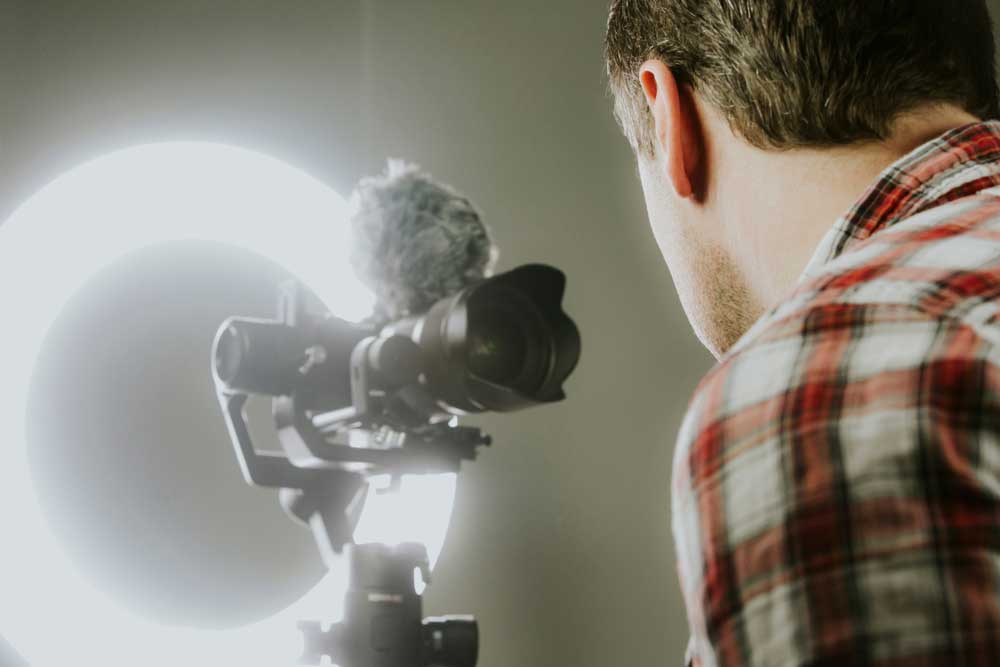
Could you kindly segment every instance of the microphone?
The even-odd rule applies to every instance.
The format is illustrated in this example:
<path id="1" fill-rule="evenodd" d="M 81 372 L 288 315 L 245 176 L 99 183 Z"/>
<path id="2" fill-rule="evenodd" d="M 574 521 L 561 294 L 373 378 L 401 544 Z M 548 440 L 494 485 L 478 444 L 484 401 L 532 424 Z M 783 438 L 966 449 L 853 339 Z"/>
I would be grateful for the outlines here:
<path id="1" fill-rule="evenodd" d="M 436 303 L 492 276 L 499 253 L 491 233 L 474 205 L 450 186 L 437 182 L 417 165 L 398 160 L 389 160 L 384 174 L 360 180 L 351 196 L 350 233 L 350 261 L 359 279 L 376 295 L 376 306 L 371 318 L 378 325 L 425 312 Z"/>

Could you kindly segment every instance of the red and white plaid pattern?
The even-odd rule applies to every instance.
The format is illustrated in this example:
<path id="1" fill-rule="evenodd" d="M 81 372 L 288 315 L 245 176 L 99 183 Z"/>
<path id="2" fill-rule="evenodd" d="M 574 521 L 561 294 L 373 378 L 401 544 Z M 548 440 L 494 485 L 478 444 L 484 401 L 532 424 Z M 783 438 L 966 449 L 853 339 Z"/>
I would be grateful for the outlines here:
<path id="1" fill-rule="evenodd" d="M 984 122 L 956 129 L 924 145 L 886 170 L 864 198 L 828 233 L 792 294 L 751 329 L 698 387 L 682 427 L 674 459 L 673 516 L 679 574 L 693 634 L 688 657 L 703 665 L 928 667 L 942 665 L 1000 665 L 1000 122 Z"/>

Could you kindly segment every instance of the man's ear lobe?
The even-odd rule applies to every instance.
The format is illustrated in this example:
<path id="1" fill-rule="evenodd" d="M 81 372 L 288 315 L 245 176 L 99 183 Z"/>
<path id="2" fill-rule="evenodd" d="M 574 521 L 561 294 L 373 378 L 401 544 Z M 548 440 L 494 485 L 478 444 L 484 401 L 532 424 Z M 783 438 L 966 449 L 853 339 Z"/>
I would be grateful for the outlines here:
<path id="1" fill-rule="evenodd" d="M 664 157 L 665 174 L 679 197 L 686 198 L 694 196 L 690 175 L 693 166 L 687 149 L 692 137 L 686 135 L 692 131 L 692 125 L 685 116 L 687 110 L 680 99 L 680 93 L 676 79 L 667 65 L 658 59 L 651 59 L 642 64 L 639 74 L 641 84 L 654 125 L 654 140 L 657 150 Z"/>

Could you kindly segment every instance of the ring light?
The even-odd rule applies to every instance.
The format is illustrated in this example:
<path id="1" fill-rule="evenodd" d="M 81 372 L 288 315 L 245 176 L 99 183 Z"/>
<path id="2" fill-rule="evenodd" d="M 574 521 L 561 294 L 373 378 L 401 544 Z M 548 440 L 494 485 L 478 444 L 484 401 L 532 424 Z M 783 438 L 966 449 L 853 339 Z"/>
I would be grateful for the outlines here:
<path id="1" fill-rule="evenodd" d="M 306 174 L 272 158 L 242 149 L 209 143 L 171 143 L 140 146 L 99 158 L 64 174 L 31 198 L 0 228 L 0 302 L 6 314 L 0 351 L 0 522 L 4 535 L 0 573 L 0 633 L 33 665 L 230 665 L 270 667 L 293 664 L 301 647 L 295 623 L 304 617 L 336 621 L 346 584 L 346 571 L 332 571 L 299 601 L 269 619 L 235 630 L 210 631 L 159 625 L 136 616 L 89 583 L 65 555 L 47 525 L 30 480 L 25 433 L 27 391 L 41 343 L 60 310 L 78 288 L 102 268 L 134 250 L 169 241 L 200 240 L 225 243 L 261 255 L 283 266 L 312 290 L 337 316 L 357 320 L 371 312 L 372 297 L 350 271 L 346 248 L 346 203 L 337 193 Z M 422 541 L 434 560 L 441 550 L 454 498 L 455 475 L 405 479 L 398 497 L 375 493 L 358 527 L 358 541 Z"/>

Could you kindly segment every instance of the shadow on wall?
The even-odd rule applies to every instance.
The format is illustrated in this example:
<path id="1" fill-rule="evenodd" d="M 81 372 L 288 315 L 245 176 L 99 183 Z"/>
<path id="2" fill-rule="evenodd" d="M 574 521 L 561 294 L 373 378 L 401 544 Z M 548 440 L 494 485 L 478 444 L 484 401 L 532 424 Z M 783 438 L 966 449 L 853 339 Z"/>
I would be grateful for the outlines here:
<path id="1" fill-rule="evenodd" d="M 0 637 L 0 665 L 7 667 L 27 667 L 28 663 L 18 654 L 14 650 L 9 644 Z"/>

